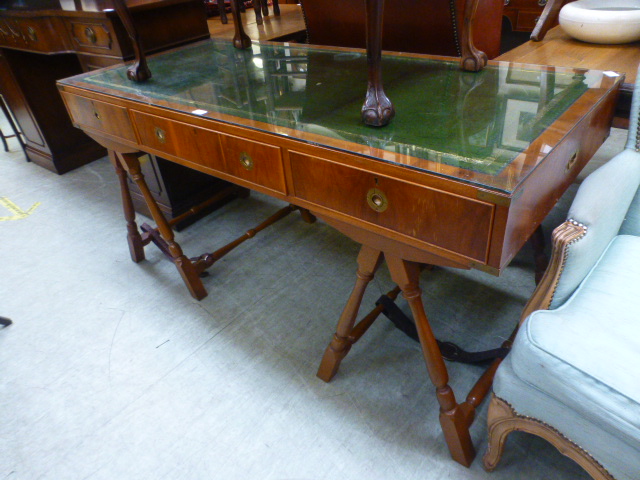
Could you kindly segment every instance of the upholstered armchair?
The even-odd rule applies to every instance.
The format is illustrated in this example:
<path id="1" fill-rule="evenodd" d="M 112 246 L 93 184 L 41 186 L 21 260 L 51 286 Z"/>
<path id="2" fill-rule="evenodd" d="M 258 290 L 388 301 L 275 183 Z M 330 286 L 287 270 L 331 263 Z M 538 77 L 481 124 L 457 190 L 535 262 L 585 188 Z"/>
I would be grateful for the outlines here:
<path id="1" fill-rule="evenodd" d="M 511 351 L 496 373 L 488 416 L 489 444 L 484 460 L 486 469 L 493 470 L 500 459 L 506 438 L 511 431 L 520 430 L 541 436 L 578 463 L 595 479 L 639 480 L 640 476 L 640 141 L 638 135 L 638 116 L 640 105 L 640 80 L 635 88 L 628 139 L 624 150 L 585 179 L 569 211 L 568 220 L 554 230 L 552 259 L 549 268 L 525 309 L 522 322 Z"/>

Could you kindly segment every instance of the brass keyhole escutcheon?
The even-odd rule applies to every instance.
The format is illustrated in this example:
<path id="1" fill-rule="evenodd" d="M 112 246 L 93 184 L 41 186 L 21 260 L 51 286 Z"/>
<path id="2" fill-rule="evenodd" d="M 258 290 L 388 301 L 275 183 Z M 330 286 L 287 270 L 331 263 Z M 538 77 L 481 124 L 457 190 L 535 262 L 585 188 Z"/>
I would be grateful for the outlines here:
<path id="1" fill-rule="evenodd" d="M 575 164 L 577 160 L 578 156 L 578 151 L 576 150 L 572 155 L 568 162 L 567 163 L 566 167 L 566 171 L 569 171 Z"/>
<path id="2" fill-rule="evenodd" d="M 94 115 L 96 119 L 101 120 L 101 118 L 100 114 L 96 111 L 94 111 Z"/>
<path id="3" fill-rule="evenodd" d="M 85 35 L 91 44 L 96 44 L 97 42 L 97 36 L 94 30 L 90 27 L 86 27 L 85 30 Z"/>
<path id="4" fill-rule="evenodd" d="M 27 29 L 27 34 L 31 41 L 35 43 L 36 41 L 37 43 L 37 35 L 34 29 L 32 29 L 34 28 L 29 26 Z"/>
<path id="5" fill-rule="evenodd" d="M 159 142 L 164 144 L 166 141 L 166 134 L 164 130 L 158 127 L 156 127 L 154 131 L 155 133 L 155 135 Z"/>
<path id="6" fill-rule="evenodd" d="M 252 170 L 254 166 L 253 160 L 249 154 L 245 152 L 241 152 L 239 160 L 242 167 L 246 169 L 247 170 Z"/>
<path id="7" fill-rule="evenodd" d="M 388 200 L 385 194 L 380 190 L 376 188 L 371 188 L 367 193 L 367 202 L 371 208 L 377 212 L 384 212 L 388 207 Z"/>

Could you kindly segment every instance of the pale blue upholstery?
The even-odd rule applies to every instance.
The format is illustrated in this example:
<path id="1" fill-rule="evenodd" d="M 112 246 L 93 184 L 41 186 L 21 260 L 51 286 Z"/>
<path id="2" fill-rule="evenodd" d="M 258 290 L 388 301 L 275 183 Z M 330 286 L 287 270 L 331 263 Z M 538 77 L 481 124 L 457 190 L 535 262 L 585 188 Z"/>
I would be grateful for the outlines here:
<path id="1" fill-rule="evenodd" d="M 589 466 L 597 465 L 594 478 L 614 478 L 618 480 L 640 480 L 640 153 L 638 149 L 638 114 L 640 110 L 640 70 L 633 100 L 628 139 L 625 149 L 593 173 L 583 182 L 569 211 L 569 222 L 560 227 L 553 252 L 560 261 L 553 264 L 558 276 L 548 274 L 532 298 L 529 312 L 535 309 L 522 324 L 509 354 L 496 373 L 493 386 L 494 394 L 513 409 L 507 420 L 489 420 L 490 445 L 496 445 L 499 421 L 509 425 L 507 433 L 515 429 L 516 421 L 523 430 L 541 434 L 533 425 L 551 426 L 556 440 L 577 445 L 590 456 Z"/>
<path id="2" fill-rule="evenodd" d="M 618 479 L 638 480 L 640 474 L 640 236 L 616 236 L 576 291 L 565 304 L 555 310 L 539 310 L 530 315 L 521 327 L 507 360 L 508 370 L 501 364 L 494 381 L 494 393 L 511 404 L 519 414 L 533 417 L 557 429 L 588 452 Z M 634 454 L 623 457 L 618 453 L 622 448 Z M 553 400 L 556 408 L 550 408 L 548 400 Z"/>

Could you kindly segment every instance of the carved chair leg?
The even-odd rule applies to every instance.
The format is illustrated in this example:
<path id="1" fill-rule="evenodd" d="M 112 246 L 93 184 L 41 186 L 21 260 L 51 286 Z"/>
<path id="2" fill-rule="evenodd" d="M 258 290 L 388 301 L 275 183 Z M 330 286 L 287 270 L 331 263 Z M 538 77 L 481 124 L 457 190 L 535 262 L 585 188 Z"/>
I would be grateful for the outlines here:
<path id="1" fill-rule="evenodd" d="M 514 431 L 522 431 L 536 435 L 546 440 L 559 450 L 562 454 L 570 458 L 577 463 L 595 480 L 614 480 L 613 476 L 588 453 L 552 427 L 533 418 L 518 415 L 508 403 L 493 394 L 488 411 L 488 447 L 483 459 L 484 468 L 489 471 L 494 470 L 501 458 L 506 440 L 509 434 Z"/>
<path id="2" fill-rule="evenodd" d="M 256 22 L 259 26 L 263 24 L 263 19 L 262 6 L 264 2 L 266 4 L 267 0 L 254 0 L 254 10 L 256 18 Z"/>
<path id="3" fill-rule="evenodd" d="M 318 377 L 326 382 L 330 381 L 335 375 L 343 358 L 347 355 L 353 343 L 351 335 L 357 315 L 365 290 L 382 261 L 382 252 L 363 245 L 357 259 L 358 264 L 357 279 L 353 290 L 341 315 L 332 340 L 326 349 L 317 373 Z"/>
<path id="4" fill-rule="evenodd" d="M 382 32 L 384 0 L 365 0 L 366 6 L 366 32 L 368 75 L 368 84 L 365 101 L 361 110 L 361 117 L 363 122 L 368 125 L 377 127 L 387 125 L 395 115 L 394 107 L 384 92 L 383 87 L 381 70 Z"/>
<path id="5" fill-rule="evenodd" d="M 566 0 L 548 0 L 543 11 L 538 20 L 534 28 L 530 37 L 531 41 L 539 41 L 543 40 L 547 32 L 553 25 L 559 14 L 562 7 L 566 2 Z"/>
<path id="6" fill-rule="evenodd" d="M 269 15 L 268 6 L 268 0 L 260 0 L 262 12 L 263 16 L 267 16 Z"/>
<path id="7" fill-rule="evenodd" d="M 125 171 L 115 153 L 111 150 L 108 150 L 109 158 L 115 170 L 118 177 L 120 186 L 124 216 L 127 223 L 127 237 L 131 258 L 133 262 L 138 263 L 145 259 L 144 246 L 138 227 L 135 221 L 135 212 L 128 184 L 128 179 Z"/>
<path id="8" fill-rule="evenodd" d="M 273 12 L 275 16 L 279 16 L 280 14 L 279 0 L 273 0 Z"/>
<path id="9" fill-rule="evenodd" d="M 157 226 L 160 234 L 166 243 L 174 263 L 183 279 L 192 296 L 199 300 L 206 297 L 207 293 L 192 262 L 184 255 L 180 246 L 174 239 L 174 234 L 169 224 L 159 208 L 148 187 L 140 168 L 140 163 L 137 154 L 118 154 L 121 164 L 127 171 L 142 193 L 146 203 Z"/>
<path id="10" fill-rule="evenodd" d="M 469 432 L 469 427 L 474 418 L 475 410 L 471 404 L 467 403 L 460 405 L 456 401 L 454 393 L 448 383 L 448 372 L 435 337 L 432 331 L 422 303 L 419 281 L 420 267 L 417 263 L 409 262 L 397 257 L 385 254 L 385 258 L 392 278 L 402 290 L 403 295 L 408 302 L 413 315 L 428 371 L 431 381 L 436 388 L 436 396 L 440 405 L 440 423 L 448 446 L 453 459 L 464 466 L 469 466 L 475 456 L 475 452 Z"/>
<path id="11" fill-rule="evenodd" d="M 471 71 L 476 72 L 485 67 L 488 61 L 487 55 L 475 47 L 473 40 L 473 25 L 479 0 L 466 0 L 465 4 L 464 17 L 461 33 L 461 68 L 466 71 Z"/>
<path id="12" fill-rule="evenodd" d="M 148 80 L 152 75 L 147 64 L 145 52 L 142 43 L 140 35 L 134 24 L 133 18 L 125 1 L 123 0 L 115 0 L 113 1 L 116 12 L 124 26 L 128 35 L 132 42 L 135 56 L 135 62 L 128 68 L 127 73 L 128 78 L 133 81 L 140 82 Z"/>
<path id="13" fill-rule="evenodd" d="M 251 40 L 245 32 L 243 27 L 240 9 L 239 0 L 231 0 L 230 5 L 231 3 L 232 16 L 233 14 L 235 33 L 233 39 L 233 44 L 235 48 L 241 49 L 245 49 L 250 48 L 251 44 Z"/>

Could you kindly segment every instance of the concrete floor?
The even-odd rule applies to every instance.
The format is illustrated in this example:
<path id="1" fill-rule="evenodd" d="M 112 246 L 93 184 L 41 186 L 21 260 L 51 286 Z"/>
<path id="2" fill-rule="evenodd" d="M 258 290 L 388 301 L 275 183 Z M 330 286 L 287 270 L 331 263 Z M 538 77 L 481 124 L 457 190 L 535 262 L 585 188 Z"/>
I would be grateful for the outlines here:
<path id="1" fill-rule="evenodd" d="M 173 265 L 153 247 L 147 247 L 147 260 L 137 265 L 130 261 L 116 178 L 106 158 L 59 177 L 26 161 L 13 139 L 12 152 L 0 156 L 0 314 L 15 321 L 0 333 L 0 479 L 97 479 L 406 480 L 484 479 L 587 480 L 589 476 L 543 441 L 525 434 L 512 434 L 499 469 L 490 474 L 482 469 L 480 458 L 486 447 L 486 402 L 471 430 L 479 455 L 469 470 L 451 461 L 438 424 L 437 405 L 418 345 L 381 317 L 345 360 L 336 378 L 327 385 L 314 374 L 354 280 L 357 245 L 321 222 L 309 226 L 294 214 L 240 247 L 212 268 L 205 283 L 210 295 L 199 303 L 190 297 Z M 423 274 L 424 301 L 437 335 L 469 349 L 496 346 L 507 336 L 534 287 L 530 251 L 526 246 L 502 277 L 440 268 Z M 282 205 L 258 193 L 247 199 L 234 201 L 176 236 L 189 256 L 210 251 L 243 233 Z M 462 398 L 482 370 L 475 366 L 449 364 L 453 388 Z M 373 283 L 363 303 L 368 306 L 393 286 L 384 268 Z M 626 132 L 616 130 L 593 165 L 622 149 Z M 575 189 L 574 185 L 546 222 L 547 233 L 562 220 Z M 30 214 L 18 220 L 6 206 L 6 199 Z"/>

